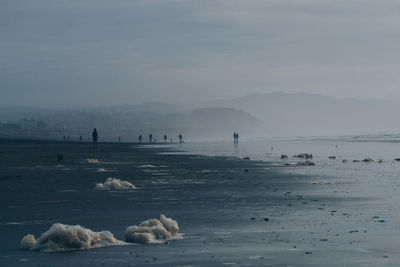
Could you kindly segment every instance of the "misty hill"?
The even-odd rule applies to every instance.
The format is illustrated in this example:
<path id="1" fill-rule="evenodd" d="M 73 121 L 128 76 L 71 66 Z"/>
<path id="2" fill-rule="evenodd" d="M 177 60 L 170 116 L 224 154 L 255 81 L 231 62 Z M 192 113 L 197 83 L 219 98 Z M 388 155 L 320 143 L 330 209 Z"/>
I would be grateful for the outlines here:
<path id="1" fill-rule="evenodd" d="M 255 136 L 256 132 L 261 132 L 264 128 L 264 124 L 246 112 L 231 108 L 206 108 L 189 111 L 184 108 L 175 105 L 152 103 L 137 105 L 129 105 L 95 108 L 75 108 L 51 110 L 30 108 L 0 108 L 0 134 L 10 136 L 21 136 L 25 135 L 56 138 L 61 138 L 65 135 L 77 140 L 81 134 L 86 141 L 90 139 L 91 132 L 94 127 L 98 128 L 100 134 L 103 140 L 116 140 L 119 135 L 126 141 L 136 140 L 139 134 L 143 134 L 146 141 L 149 132 L 159 140 L 166 134 L 171 138 L 176 138 L 179 133 L 183 134 L 185 138 L 210 138 L 221 137 L 230 138 L 234 131 L 244 132 L 248 136 Z"/>
<path id="2" fill-rule="evenodd" d="M 113 106 L 106 108 L 105 107 L 99 108 L 99 111 L 103 111 L 108 110 L 112 113 L 119 112 L 140 113 L 152 113 L 164 115 L 177 113 L 181 113 L 186 114 L 191 112 L 188 108 L 178 105 L 166 103 L 158 102 L 146 102 L 141 104 L 133 105 L 128 104 L 117 106 Z"/>
<path id="3" fill-rule="evenodd" d="M 265 94 L 261 93 L 256 93 L 230 100 L 221 100 L 212 102 L 207 106 L 213 106 L 230 107 L 244 110 L 264 121 L 268 127 L 268 135 L 283 136 L 314 135 L 330 135 L 353 134 L 396 132 L 400 132 L 400 104 L 393 102 L 381 100 L 368 100 L 342 99 L 307 93 L 269 93 Z"/>

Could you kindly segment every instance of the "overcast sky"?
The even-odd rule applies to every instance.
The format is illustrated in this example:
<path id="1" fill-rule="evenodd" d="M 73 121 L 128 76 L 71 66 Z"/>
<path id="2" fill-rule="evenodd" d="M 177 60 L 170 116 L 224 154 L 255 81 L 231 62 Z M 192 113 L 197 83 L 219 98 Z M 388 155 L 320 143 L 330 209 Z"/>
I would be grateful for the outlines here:
<path id="1" fill-rule="evenodd" d="M 126 0 L 0 0 L 0 106 L 34 106 L 107 105 L 160 101 L 190 104 L 222 98 L 232 98 L 254 92 L 270 92 L 274 91 L 297 92 L 302 91 L 340 97 L 367 98 L 380 98 L 400 101 L 400 2 L 380 0 L 373 1 L 363 0 L 326 1 L 322 0 L 241 0 L 210 1 L 148 0 L 138 1 Z"/>

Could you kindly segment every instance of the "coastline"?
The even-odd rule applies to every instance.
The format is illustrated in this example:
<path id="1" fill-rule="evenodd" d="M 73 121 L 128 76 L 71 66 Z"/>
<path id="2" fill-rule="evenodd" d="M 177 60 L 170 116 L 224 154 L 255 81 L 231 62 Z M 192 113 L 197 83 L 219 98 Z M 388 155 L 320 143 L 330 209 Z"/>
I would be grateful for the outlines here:
<path id="1" fill-rule="evenodd" d="M 36 265 L 61 266 L 96 266 L 100 265 L 127 266 L 132 264 L 174 266 L 193 265 L 281 265 L 292 264 L 301 265 L 314 264 L 337 265 L 353 263 L 364 264 L 395 264 L 396 258 L 379 251 L 368 253 L 368 259 L 360 260 L 361 252 L 356 252 L 366 233 L 352 225 L 343 228 L 348 222 L 349 214 L 355 216 L 355 212 L 342 215 L 345 206 L 364 205 L 368 200 L 349 196 L 329 194 L 319 189 L 326 189 L 329 185 L 311 185 L 317 177 L 282 172 L 271 163 L 220 157 L 166 153 L 171 149 L 155 148 L 137 148 L 135 143 L 104 143 L 93 149 L 91 143 L 70 143 L 46 141 L 14 141 L 10 143 L 3 140 L 0 144 L 1 167 L 0 192 L 1 205 L 0 226 L 0 248 L 3 255 L 0 259 L 0 265 L 9 266 Z M 150 218 L 157 218 L 162 213 L 177 220 L 184 239 L 172 241 L 167 244 L 158 244 L 109 247 L 69 253 L 42 253 L 18 250 L 18 246 L 22 237 L 30 232 L 39 235 L 48 229 L 52 223 L 60 222 L 73 225 L 79 224 L 97 231 L 108 230 L 121 240 L 126 227 Z M 109 176 L 131 181 L 138 189 L 130 192 L 100 192 L 93 190 L 96 183 L 105 181 Z M 99 164 L 84 162 L 87 158 L 99 159 Z M 57 154 L 63 154 L 64 159 L 61 164 L 56 161 Z M 353 230 L 358 232 L 350 236 L 344 234 Z M 327 260 L 331 257 L 338 257 L 331 263 Z"/>

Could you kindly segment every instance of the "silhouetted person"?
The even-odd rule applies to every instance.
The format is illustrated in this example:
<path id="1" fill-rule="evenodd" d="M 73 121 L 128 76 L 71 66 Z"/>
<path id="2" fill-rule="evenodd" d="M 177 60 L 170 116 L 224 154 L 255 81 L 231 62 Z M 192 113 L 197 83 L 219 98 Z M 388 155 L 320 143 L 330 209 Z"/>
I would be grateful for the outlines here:
<path id="1" fill-rule="evenodd" d="M 183 138 L 182 134 L 179 134 L 178 136 L 180 144 L 181 143 L 183 142 L 182 138 Z"/>
<path id="2" fill-rule="evenodd" d="M 149 141 L 151 144 L 152 140 L 153 135 L 151 134 L 149 134 Z"/>
<path id="3" fill-rule="evenodd" d="M 80 135 L 79 140 L 82 141 L 82 135 Z"/>
<path id="4" fill-rule="evenodd" d="M 98 138 L 98 134 L 96 129 L 95 127 L 92 133 L 93 145 L 95 146 L 97 143 Z"/>
<path id="5" fill-rule="evenodd" d="M 164 137 L 164 143 L 166 143 L 167 139 L 167 134 L 165 134 Z"/>
<path id="6" fill-rule="evenodd" d="M 143 137 L 141 133 L 138 138 L 138 141 L 141 142 L 142 142 Z"/>
<path id="7" fill-rule="evenodd" d="M 64 134 L 63 139 L 65 142 L 66 140 L 66 136 Z"/>
<path id="8" fill-rule="evenodd" d="M 239 134 L 235 132 L 234 132 L 233 136 L 234 140 L 234 143 L 238 143 L 239 138 Z"/>

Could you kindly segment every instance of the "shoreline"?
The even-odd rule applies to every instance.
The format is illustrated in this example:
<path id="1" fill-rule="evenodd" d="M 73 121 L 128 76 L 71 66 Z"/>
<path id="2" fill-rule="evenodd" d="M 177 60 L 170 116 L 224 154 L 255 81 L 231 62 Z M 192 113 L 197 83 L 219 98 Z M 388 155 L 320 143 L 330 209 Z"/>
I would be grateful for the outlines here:
<path id="1" fill-rule="evenodd" d="M 324 264 L 330 256 L 342 255 L 334 265 L 360 261 L 359 255 L 355 254 L 350 243 L 354 237 L 343 234 L 354 230 L 344 210 L 355 216 L 352 206 L 363 205 L 369 199 L 353 198 L 344 194 L 326 194 L 327 185 L 312 185 L 314 176 L 284 173 L 268 162 L 236 159 L 220 156 L 215 157 L 189 154 L 161 154 L 174 150 L 169 148 L 137 148 L 135 143 L 104 143 L 93 149 L 91 143 L 84 144 L 67 142 L 0 142 L 3 159 L 1 163 L 0 196 L 1 202 L 0 232 L 3 237 L 0 248 L 5 256 L 0 257 L 0 265 L 13 266 L 23 265 L 22 259 L 27 259 L 30 265 L 71 266 L 78 263 L 82 266 L 96 266 L 101 264 L 123 266 L 133 263 L 140 265 L 242 265 Z M 158 244 L 102 248 L 79 252 L 50 254 L 18 250 L 18 244 L 22 237 L 29 233 L 39 235 L 48 229 L 52 223 L 79 224 L 96 231 L 109 230 L 120 240 L 126 227 L 157 216 L 164 214 L 177 220 L 184 238 L 165 244 Z M 127 192 L 100 192 L 93 190 L 96 183 L 105 181 L 109 177 L 117 177 L 131 182 L 139 189 Z M 395 257 L 384 258 L 381 252 L 371 258 L 376 264 L 395 262 Z M 62 151 L 64 158 L 62 166 L 57 165 L 55 156 Z M 99 159 L 100 163 L 94 165 L 83 161 L 87 158 Z M 141 167 L 149 164 L 154 167 Z"/>

